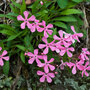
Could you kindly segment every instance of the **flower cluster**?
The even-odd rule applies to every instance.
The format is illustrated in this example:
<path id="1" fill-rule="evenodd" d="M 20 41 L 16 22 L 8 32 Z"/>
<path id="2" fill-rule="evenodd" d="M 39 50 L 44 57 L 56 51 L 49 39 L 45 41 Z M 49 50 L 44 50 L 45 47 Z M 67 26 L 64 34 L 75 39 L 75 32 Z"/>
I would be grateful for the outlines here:
<path id="1" fill-rule="evenodd" d="M 3 66 L 4 64 L 3 60 L 9 61 L 7 60 L 9 60 L 9 56 L 6 56 L 8 52 L 5 50 L 1 53 L 2 47 L 0 47 L 0 66 Z"/>
<path id="2" fill-rule="evenodd" d="M 72 57 L 74 55 L 70 52 L 75 52 L 74 47 L 72 47 L 72 44 L 76 42 L 74 41 L 80 42 L 79 38 L 83 37 L 83 34 L 81 33 L 76 33 L 75 28 L 74 30 L 74 26 L 71 26 L 71 30 L 73 31 L 73 34 L 66 33 L 65 31 L 61 30 L 58 31 L 59 36 L 55 35 L 53 37 L 53 41 L 49 42 L 48 41 L 49 35 L 52 35 L 53 32 L 52 27 L 53 29 L 53 25 L 51 24 L 46 25 L 46 22 L 45 21 L 39 22 L 41 21 L 37 20 L 35 16 L 33 14 L 32 16 L 28 18 L 29 14 L 28 10 L 27 12 L 26 10 L 24 13 L 25 18 L 24 19 L 21 15 L 17 16 L 17 20 L 22 21 L 24 22 L 21 25 L 21 29 L 25 29 L 25 25 L 26 26 L 30 29 L 31 32 L 35 32 L 37 30 L 39 32 L 44 32 L 44 34 L 42 40 L 45 44 L 42 44 L 42 43 L 38 45 L 38 47 L 39 49 L 43 49 L 43 54 L 38 54 L 38 51 L 40 50 L 37 49 L 34 50 L 34 53 L 30 52 L 26 52 L 25 55 L 27 55 L 29 58 L 28 62 L 29 64 L 33 64 L 34 61 L 36 61 L 38 67 L 43 68 L 44 72 L 39 70 L 37 71 L 37 75 L 42 75 L 41 79 L 40 77 L 40 82 L 44 82 L 45 80 L 46 79 L 48 83 L 51 83 L 52 81 L 52 79 L 50 79 L 55 77 L 55 73 L 52 72 L 55 70 L 55 66 L 50 63 L 53 63 L 54 59 L 55 58 L 51 58 L 50 60 L 47 59 L 47 55 L 49 51 L 50 48 L 52 52 L 53 51 L 56 51 L 54 52 L 59 53 L 60 56 L 64 56 L 65 52 L 66 53 L 68 57 Z M 82 52 L 79 57 L 80 60 L 78 60 L 75 62 L 74 63 L 70 62 L 63 62 L 63 60 L 61 60 L 60 68 L 63 70 L 66 65 L 70 67 L 71 69 L 73 66 L 72 73 L 75 74 L 76 74 L 77 69 L 81 70 L 82 71 L 82 75 L 83 77 L 84 72 L 86 76 L 90 76 L 89 75 L 86 71 L 86 70 L 90 70 L 89 61 L 88 62 L 89 58 L 88 59 L 87 55 L 90 55 L 90 53 L 85 47 L 84 49 L 83 47 Z M 85 60 L 87 60 L 85 66 L 84 64 Z"/>

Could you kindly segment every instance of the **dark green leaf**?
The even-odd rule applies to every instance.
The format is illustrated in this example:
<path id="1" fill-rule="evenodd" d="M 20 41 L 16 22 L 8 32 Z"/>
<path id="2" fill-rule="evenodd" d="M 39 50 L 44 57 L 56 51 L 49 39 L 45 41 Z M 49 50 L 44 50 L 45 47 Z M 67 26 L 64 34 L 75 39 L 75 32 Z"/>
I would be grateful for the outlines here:
<path id="1" fill-rule="evenodd" d="M 25 63 L 25 56 L 23 52 L 21 52 L 20 57 L 22 62 Z"/>

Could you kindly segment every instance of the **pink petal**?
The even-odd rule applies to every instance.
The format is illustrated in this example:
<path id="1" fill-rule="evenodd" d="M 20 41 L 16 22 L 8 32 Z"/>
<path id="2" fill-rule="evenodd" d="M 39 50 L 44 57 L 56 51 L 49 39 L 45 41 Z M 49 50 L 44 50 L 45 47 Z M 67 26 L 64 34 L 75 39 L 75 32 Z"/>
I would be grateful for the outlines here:
<path id="1" fill-rule="evenodd" d="M 76 33 L 74 27 L 75 26 L 71 26 L 72 31 L 75 33 Z"/>
<path id="2" fill-rule="evenodd" d="M 74 49 L 75 48 L 71 47 L 67 50 L 74 51 Z"/>
<path id="3" fill-rule="evenodd" d="M 76 34 L 80 37 L 83 37 L 83 33 L 78 33 Z"/>
<path id="4" fill-rule="evenodd" d="M 49 75 L 52 79 L 53 78 L 55 77 L 54 73 L 48 73 L 48 77 Z"/>
<path id="5" fill-rule="evenodd" d="M 74 66 L 72 70 L 72 73 L 75 74 L 76 74 L 76 66 Z"/>
<path id="6" fill-rule="evenodd" d="M 44 67 L 46 65 L 42 63 L 40 63 L 39 62 L 38 67 Z"/>
<path id="7" fill-rule="evenodd" d="M 70 67 L 70 68 L 75 65 L 75 64 L 71 62 L 67 63 L 69 62 L 65 63 L 68 64 L 66 65 Z"/>
<path id="8" fill-rule="evenodd" d="M 5 56 L 7 57 L 1 57 L 5 60 L 8 61 L 9 60 L 9 56 Z"/>
<path id="9" fill-rule="evenodd" d="M 51 30 L 46 31 L 50 34 L 48 35 L 52 35 L 53 31 Z"/>
<path id="10" fill-rule="evenodd" d="M 53 37 L 55 40 L 59 40 L 60 38 L 58 36 L 54 35 Z"/>
<path id="11" fill-rule="evenodd" d="M 85 74 L 88 78 L 89 75 L 85 70 Z"/>
<path id="12" fill-rule="evenodd" d="M 44 31 L 44 37 L 47 38 L 48 38 L 48 35 L 46 31 Z"/>
<path id="13" fill-rule="evenodd" d="M 44 75 L 40 78 L 40 82 L 44 82 L 45 80 L 45 75 Z"/>
<path id="14" fill-rule="evenodd" d="M 45 73 L 41 71 L 38 70 L 37 73 L 37 75 L 44 75 Z"/>
<path id="15" fill-rule="evenodd" d="M 38 49 L 35 49 L 34 52 L 35 55 L 39 54 L 38 53 Z"/>
<path id="16" fill-rule="evenodd" d="M 0 52 L 2 49 L 2 47 L 0 47 Z"/>
<path id="17" fill-rule="evenodd" d="M 56 47 L 50 46 L 50 48 L 52 51 L 56 50 Z"/>
<path id="18" fill-rule="evenodd" d="M 48 23 L 47 28 L 53 28 L 53 25 L 51 24 L 49 24 Z"/>
<path id="19" fill-rule="evenodd" d="M 43 43 L 44 41 L 47 45 L 48 41 L 47 43 L 47 38 L 43 37 L 42 39 Z"/>
<path id="20" fill-rule="evenodd" d="M 84 70 L 84 67 L 81 65 L 77 65 L 77 68 L 80 70 Z"/>
<path id="21" fill-rule="evenodd" d="M 49 53 L 48 52 L 48 47 L 46 47 L 43 52 L 45 54 Z"/>
<path id="22" fill-rule="evenodd" d="M 26 18 L 27 20 L 29 13 L 28 11 L 24 11 L 25 20 Z"/>
<path id="23" fill-rule="evenodd" d="M 62 56 L 65 54 L 66 50 L 61 50 L 59 54 Z"/>
<path id="24" fill-rule="evenodd" d="M 48 65 L 51 71 L 55 70 L 55 66 L 54 66 L 50 64 Z"/>
<path id="25" fill-rule="evenodd" d="M 36 60 L 37 65 L 41 64 L 41 62 L 37 57 Z"/>
<path id="26" fill-rule="evenodd" d="M 45 28 L 46 26 L 46 22 L 44 21 L 42 21 L 42 24 Z"/>
<path id="27" fill-rule="evenodd" d="M 86 70 L 90 70 L 90 66 L 89 65 L 86 69 Z"/>
<path id="28" fill-rule="evenodd" d="M 85 65 L 86 68 L 89 64 L 89 61 L 87 61 Z"/>
<path id="29" fill-rule="evenodd" d="M 54 58 L 52 58 L 47 62 L 50 63 L 54 61 Z"/>
<path id="30" fill-rule="evenodd" d="M 38 45 L 39 49 L 41 49 L 47 46 L 44 44 L 40 44 Z"/>
<path id="31" fill-rule="evenodd" d="M 35 32 L 35 28 L 36 30 L 35 26 L 33 26 L 29 29 L 31 29 L 31 32 Z"/>
<path id="32" fill-rule="evenodd" d="M 2 56 L 4 56 L 8 53 L 7 52 L 5 49 L 2 54 Z"/>
<path id="33" fill-rule="evenodd" d="M 34 64 L 33 63 L 35 59 L 36 58 L 32 58 L 28 60 L 29 65 L 30 64 Z"/>
<path id="34" fill-rule="evenodd" d="M 26 55 L 32 57 L 34 56 L 34 54 L 30 52 L 27 52 Z"/>
<path id="35" fill-rule="evenodd" d="M 63 31 L 61 30 L 58 32 L 61 38 L 63 38 Z"/>
<path id="36" fill-rule="evenodd" d="M 48 73 L 49 72 L 48 65 L 45 65 L 44 68 L 45 73 Z"/>
<path id="37" fill-rule="evenodd" d="M 27 20 L 30 21 L 34 21 L 35 20 L 35 16 L 33 15 Z"/>
<path id="38" fill-rule="evenodd" d="M 72 57 L 72 53 L 68 51 L 67 50 L 67 55 L 70 57 Z"/>
<path id="39" fill-rule="evenodd" d="M 3 66 L 4 64 L 3 60 L 0 58 L 0 66 Z"/>
<path id="40" fill-rule="evenodd" d="M 46 64 L 47 62 L 47 55 L 46 55 L 44 56 L 43 57 L 43 58 Z"/>
<path id="41" fill-rule="evenodd" d="M 42 28 L 38 26 L 37 25 L 37 31 L 39 32 L 41 32 L 45 29 L 43 28 Z"/>
<path id="42" fill-rule="evenodd" d="M 48 76 L 46 76 L 48 84 L 49 83 L 53 82 L 52 81 L 52 79 Z"/>
<path id="43" fill-rule="evenodd" d="M 30 24 L 27 20 L 27 26 L 30 30 L 32 28 L 32 24 Z"/>
<path id="44" fill-rule="evenodd" d="M 17 15 L 17 20 L 22 21 L 26 20 L 20 15 L 18 17 Z"/>
<path id="45" fill-rule="evenodd" d="M 43 55 L 38 55 L 37 58 L 42 59 L 43 59 Z"/>
<path id="46" fill-rule="evenodd" d="M 26 22 L 23 22 L 21 25 L 21 29 L 25 29 L 25 26 Z"/>

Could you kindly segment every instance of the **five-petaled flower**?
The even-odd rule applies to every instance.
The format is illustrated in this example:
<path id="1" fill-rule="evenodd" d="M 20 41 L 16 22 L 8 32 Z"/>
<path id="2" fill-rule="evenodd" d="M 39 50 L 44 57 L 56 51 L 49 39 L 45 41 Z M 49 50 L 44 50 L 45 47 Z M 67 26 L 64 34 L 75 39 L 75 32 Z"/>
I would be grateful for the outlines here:
<path id="1" fill-rule="evenodd" d="M 7 51 L 5 49 L 2 53 L 1 55 L 0 53 L 0 66 L 3 66 L 4 64 L 3 60 L 9 61 L 7 60 L 9 60 L 9 56 L 5 56 L 7 55 Z M 1 46 L 0 48 L 0 52 L 2 50 Z"/>
<path id="2" fill-rule="evenodd" d="M 39 59 L 43 59 L 43 56 L 42 55 L 38 55 L 38 49 L 35 49 L 34 52 L 34 54 L 30 52 L 25 53 L 25 55 L 29 56 L 28 64 L 29 62 L 29 64 L 33 64 L 33 63 L 36 59 L 36 63 L 39 64 L 41 63 Z"/>
<path id="3" fill-rule="evenodd" d="M 41 79 L 40 77 L 40 82 L 44 82 L 45 80 L 46 79 L 48 83 L 51 83 L 52 81 L 52 79 L 50 79 L 55 77 L 55 74 L 53 73 L 46 73 L 38 70 L 37 73 L 37 75 L 42 75 Z"/>
<path id="4" fill-rule="evenodd" d="M 51 58 L 48 62 L 47 57 L 48 56 L 44 56 L 43 58 L 45 62 L 45 63 L 38 64 L 39 67 L 44 67 L 45 74 L 46 73 L 50 72 L 49 71 L 49 67 L 51 71 L 55 70 L 55 66 L 51 65 L 50 63 L 54 61 L 54 58 Z"/>
<path id="5" fill-rule="evenodd" d="M 28 11 L 24 11 L 24 15 L 25 17 L 24 19 L 21 15 L 17 16 L 17 20 L 21 21 L 25 21 L 21 24 L 21 29 L 25 29 L 25 25 L 26 26 L 30 29 L 31 29 L 31 32 L 35 32 L 35 30 L 31 23 L 28 21 L 34 21 L 35 20 L 35 16 L 33 15 L 29 18 L 28 19 L 29 12 Z"/>

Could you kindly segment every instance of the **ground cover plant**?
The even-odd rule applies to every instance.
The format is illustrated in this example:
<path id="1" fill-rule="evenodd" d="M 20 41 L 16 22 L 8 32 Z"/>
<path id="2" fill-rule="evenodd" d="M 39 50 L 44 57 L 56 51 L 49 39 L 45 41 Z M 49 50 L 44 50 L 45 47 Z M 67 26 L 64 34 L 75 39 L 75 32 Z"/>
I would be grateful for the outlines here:
<path id="1" fill-rule="evenodd" d="M 28 6 L 26 6 L 25 1 L 26 0 L 22 0 L 21 4 L 17 3 L 13 0 L 11 0 L 11 2 L 10 6 L 11 12 L 6 14 L 0 14 L 0 17 L 3 18 L 3 17 L 10 20 L 10 23 L 8 23 L 0 24 L 0 65 L 2 70 L 3 68 L 3 73 L 8 76 L 10 76 L 9 80 L 8 78 L 4 83 L 1 80 L 1 85 L 3 89 L 8 88 L 14 90 L 25 90 L 29 89 L 38 90 L 44 90 L 42 89 L 48 90 L 53 87 L 52 85 L 58 84 L 62 85 L 58 88 L 64 88 L 64 90 L 68 89 L 69 90 L 77 90 L 81 89 L 84 90 L 88 89 L 89 85 L 85 85 L 86 83 L 85 79 L 86 80 L 90 80 L 89 75 L 90 68 L 90 64 L 89 60 L 90 52 L 87 47 L 80 47 L 77 54 L 76 49 L 76 44 L 80 44 L 87 35 L 86 30 L 82 29 L 83 25 L 83 21 L 82 19 L 84 16 L 83 12 L 75 7 L 77 5 L 82 2 L 83 2 L 83 0 L 77 1 L 79 0 L 62 0 L 64 1 L 58 0 L 49 0 L 51 1 L 45 0 L 36 0 L 35 2 Z M 73 79 L 74 75 L 75 75 L 80 78 L 80 82 L 79 83 L 77 82 Z M 66 71 L 69 74 L 64 75 Z M 84 83 L 81 83 L 83 79 Z M 7 80 L 8 84 L 5 84 Z M 14 81 L 12 80 L 16 77 Z M 27 87 L 24 86 L 27 84 Z M 3 78 L 2 76 L 1 79 Z M 69 80 L 70 82 L 67 81 Z M 24 89 L 21 88 L 23 87 Z"/>

